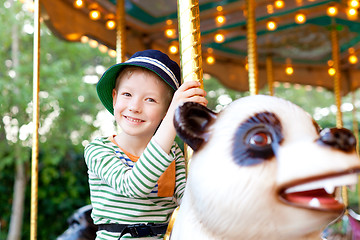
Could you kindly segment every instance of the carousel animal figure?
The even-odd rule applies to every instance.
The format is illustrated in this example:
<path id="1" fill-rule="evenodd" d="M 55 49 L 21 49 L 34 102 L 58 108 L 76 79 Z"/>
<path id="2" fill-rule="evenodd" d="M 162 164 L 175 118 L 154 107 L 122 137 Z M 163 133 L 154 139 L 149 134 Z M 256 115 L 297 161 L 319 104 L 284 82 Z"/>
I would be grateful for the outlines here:
<path id="1" fill-rule="evenodd" d="M 241 98 L 235 101 L 217 115 L 205 107 L 191 102 L 185 103 L 177 109 L 174 120 L 178 134 L 194 151 L 190 164 L 186 189 L 170 236 L 170 240 L 222 240 L 289 240 L 320 239 L 321 230 L 344 213 L 344 203 L 334 192 L 337 187 L 357 184 L 357 174 L 360 170 L 360 163 L 355 151 L 356 140 L 350 130 L 334 128 L 321 130 L 316 122 L 303 109 L 288 101 L 275 97 L 259 95 Z"/>

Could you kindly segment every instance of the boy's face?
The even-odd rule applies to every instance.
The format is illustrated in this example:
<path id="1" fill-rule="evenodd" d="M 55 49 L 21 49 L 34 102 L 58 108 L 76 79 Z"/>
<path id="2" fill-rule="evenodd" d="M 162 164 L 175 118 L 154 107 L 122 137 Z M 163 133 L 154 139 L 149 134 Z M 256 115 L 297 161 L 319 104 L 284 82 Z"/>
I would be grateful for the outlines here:
<path id="1" fill-rule="evenodd" d="M 130 136 L 148 137 L 152 137 L 161 121 L 164 117 L 167 111 L 169 101 L 167 96 L 169 95 L 166 83 L 162 82 L 155 74 L 137 70 L 132 73 L 133 74 L 123 76 L 119 81 L 120 81 L 118 88 L 113 90 L 113 98 L 114 114 L 116 122 L 121 128 L 124 133 Z"/>

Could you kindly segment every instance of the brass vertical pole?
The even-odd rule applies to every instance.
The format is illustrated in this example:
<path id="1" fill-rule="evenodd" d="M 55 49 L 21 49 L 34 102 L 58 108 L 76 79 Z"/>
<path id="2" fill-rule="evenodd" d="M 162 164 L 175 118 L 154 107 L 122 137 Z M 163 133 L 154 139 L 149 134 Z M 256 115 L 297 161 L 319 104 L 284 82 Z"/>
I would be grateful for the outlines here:
<path id="1" fill-rule="evenodd" d="M 182 82 L 193 81 L 199 81 L 201 84 L 202 89 L 203 87 L 203 79 L 202 58 L 201 51 L 200 28 L 200 23 L 199 0 L 177 0 L 178 12 L 179 45 L 180 51 L 180 61 Z M 178 211 L 179 207 L 177 207 L 171 216 L 167 230 L 164 236 L 164 240 L 169 240 L 171 233 Z M 186 173 L 188 172 L 189 166 L 189 162 L 193 153 L 192 149 L 185 144 L 184 148 L 185 154 Z"/>
<path id="2" fill-rule="evenodd" d="M 339 51 L 338 34 L 336 29 L 336 25 L 334 20 L 333 18 L 333 23 L 331 29 L 331 33 L 332 53 L 332 57 L 334 64 L 335 73 L 334 78 L 334 91 L 336 103 L 337 110 L 336 115 L 336 127 L 338 128 L 342 128 L 343 126 L 341 108 L 341 92 L 340 71 L 340 64 Z M 341 187 L 341 195 L 343 199 L 344 204 L 347 208 L 348 204 L 348 196 L 346 186 Z"/>
<path id="3" fill-rule="evenodd" d="M 266 59 L 266 65 L 267 79 L 269 91 L 270 96 L 273 96 L 274 94 L 273 83 L 274 79 L 273 68 L 273 60 L 271 55 L 268 55 Z"/>
<path id="4" fill-rule="evenodd" d="M 332 52 L 332 56 L 334 64 L 335 73 L 334 78 L 334 91 L 336 102 L 337 111 L 336 116 L 336 126 L 340 129 L 343 125 L 342 121 L 341 104 L 341 91 L 340 72 L 340 68 L 339 64 L 340 60 L 339 57 L 339 53 L 338 34 L 334 24 L 331 31 Z"/>
<path id="5" fill-rule="evenodd" d="M 34 29 L 33 60 L 33 121 L 34 125 L 33 129 L 32 148 L 32 157 L 31 180 L 31 205 L 30 228 L 30 240 L 37 240 L 37 225 L 38 203 L 38 151 L 39 153 L 38 144 L 38 139 L 39 117 L 39 83 L 40 49 L 40 7 L 39 0 L 34 0 Z"/>
<path id="6" fill-rule="evenodd" d="M 125 0 L 117 0 L 116 17 L 117 34 L 116 45 L 116 54 L 117 52 L 116 59 L 116 63 L 120 63 L 125 61 L 126 53 L 126 33 L 125 6 Z"/>
<path id="7" fill-rule="evenodd" d="M 200 19 L 199 4 L 198 0 L 177 0 L 178 8 L 178 18 L 179 38 L 180 58 L 181 74 L 183 82 L 192 81 L 199 81 L 201 84 L 202 89 L 203 87 L 203 80 L 202 57 L 201 51 L 200 28 Z M 185 156 L 186 166 L 188 166 L 189 161 L 192 155 L 192 149 L 185 145 Z"/>
<path id="8" fill-rule="evenodd" d="M 254 95 L 258 94 L 258 72 L 257 53 L 256 34 L 256 30 L 255 7 L 255 0 L 246 0 L 246 4 L 247 26 L 247 36 L 248 58 L 248 71 L 249 87 L 250 95 Z"/>

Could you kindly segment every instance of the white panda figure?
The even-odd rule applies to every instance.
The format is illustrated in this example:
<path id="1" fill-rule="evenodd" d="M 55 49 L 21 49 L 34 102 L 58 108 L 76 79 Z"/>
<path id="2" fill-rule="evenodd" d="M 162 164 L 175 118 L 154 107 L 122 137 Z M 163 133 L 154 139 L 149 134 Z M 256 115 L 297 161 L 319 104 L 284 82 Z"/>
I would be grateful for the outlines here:
<path id="1" fill-rule="evenodd" d="M 186 189 L 171 234 L 170 240 L 293 240 L 320 239 L 320 233 L 326 226 L 344 213 L 345 207 L 340 198 L 335 198 L 334 189 L 339 186 L 357 184 L 357 174 L 360 170 L 360 163 L 355 150 L 356 140 L 350 130 L 333 128 L 321 130 L 316 122 L 303 109 L 288 101 L 276 97 L 258 95 L 241 98 L 235 101 L 218 114 L 211 111 L 205 107 L 191 102 L 185 103 L 177 109 L 174 120 L 178 135 L 195 151 L 190 163 Z"/>

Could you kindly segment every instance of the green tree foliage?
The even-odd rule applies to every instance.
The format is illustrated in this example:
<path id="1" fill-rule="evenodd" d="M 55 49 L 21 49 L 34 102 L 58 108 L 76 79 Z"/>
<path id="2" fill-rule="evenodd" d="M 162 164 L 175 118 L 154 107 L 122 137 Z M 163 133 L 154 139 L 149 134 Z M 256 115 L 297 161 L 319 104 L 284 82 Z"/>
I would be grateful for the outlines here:
<path id="1" fill-rule="evenodd" d="M 65 42 L 52 35 L 46 26 L 42 24 L 41 32 L 40 107 L 39 152 L 38 229 L 38 239 L 53 239 L 67 228 L 67 219 L 76 209 L 89 203 L 89 193 L 86 168 L 83 158 L 83 140 L 89 140 L 97 128 L 93 123 L 98 112 L 103 109 L 96 95 L 95 85 L 84 83 L 83 79 L 85 75 L 92 74 L 99 77 L 95 70 L 98 66 L 107 67 L 115 63 L 115 60 L 95 49 L 91 48 L 86 44 Z M 30 182 L 32 123 L 32 85 L 33 37 L 32 33 L 33 25 L 32 13 L 23 10 L 21 3 L 2 0 L 0 4 L 0 20 L 4 25 L 0 30 L 0 62 L 0 99 L 0 159 L 0 239 L 5 239 L 9 227 L 13 194 L 14 174 L 15 164 L 24 164 L 26 168 L 26 177 L 27 181 L 22 239 L 29 239 L 30 225 Z M 17 32 L 19 39 L 19 66 L 14 68 L 12 41 L 12 24 L 17 25 Z"/>

